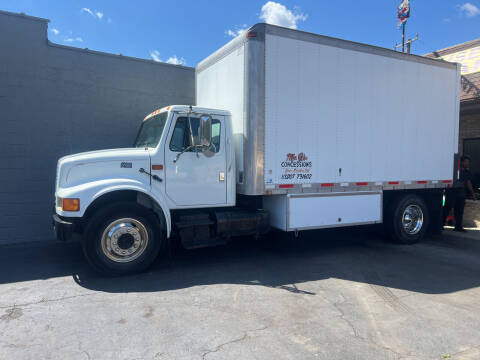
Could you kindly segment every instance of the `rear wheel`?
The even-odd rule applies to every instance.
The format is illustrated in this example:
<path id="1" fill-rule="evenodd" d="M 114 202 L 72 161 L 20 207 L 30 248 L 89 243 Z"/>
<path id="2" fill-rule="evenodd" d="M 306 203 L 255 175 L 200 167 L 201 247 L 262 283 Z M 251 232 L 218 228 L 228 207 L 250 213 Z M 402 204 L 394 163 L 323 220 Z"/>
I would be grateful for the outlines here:
<path id="1" fill-rule="evenodd" d="M 389 232 L 389 236 L 396 242 L 404 244 L 413 244 L 423 239 L 429 223 L 429 217 L 427 205 L 421 197 L 413 194 L 407 194 L 396 199 L 392 204 L 392 208 L 389 209 L 387 223 L 387 231 Z"/>
<path id="2" fill-rule="evenodd" d="M 163 239 L 163 233 L 154 213 L 134 203 L 116 203 L 101 209 L 92 216 L 84 232 L 83 246 L 84 254 L 93 268 L 99 272 L 110 275 L 121 275 L 143 271 L 151 265 L 159 253 Z"/>

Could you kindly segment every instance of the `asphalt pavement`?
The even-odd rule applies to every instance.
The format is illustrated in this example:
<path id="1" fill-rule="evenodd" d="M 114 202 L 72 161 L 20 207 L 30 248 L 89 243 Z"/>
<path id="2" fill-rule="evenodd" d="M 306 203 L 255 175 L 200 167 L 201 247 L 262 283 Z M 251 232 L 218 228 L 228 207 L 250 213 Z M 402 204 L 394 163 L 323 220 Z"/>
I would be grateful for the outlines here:
<path id="1" fill-rule="evenodd" d="M 151 270 L 139 275 L 117 278 L 103 278 L 90 270 L 84 259 L 79 242 L 61 243 L 47 242 L 0 246 L 0 359 L 327 359 L 480 359 L 480 233 L 474 232 L 459 236 L 449 230 L 442 236 L 430 237 L 420 244 L 405 246 L 387 243 L 377 228 L 353 228 L 349 229 L 305 232 L 297 239 L 274 233 L 263 239 L 241 238 L 225 246 L 187 251 L 175 249 L 171 255 L 160 257 Z"/>

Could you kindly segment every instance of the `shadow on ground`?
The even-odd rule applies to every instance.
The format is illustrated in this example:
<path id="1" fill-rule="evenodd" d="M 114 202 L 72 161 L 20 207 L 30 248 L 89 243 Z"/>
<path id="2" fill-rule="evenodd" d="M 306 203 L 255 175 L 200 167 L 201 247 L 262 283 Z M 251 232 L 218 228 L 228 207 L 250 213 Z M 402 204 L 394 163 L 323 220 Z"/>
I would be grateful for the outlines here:
<path id="1" fill-rule="evenodd" d="M 408 246 L 397 245 L 386 242 L 376 228 L 352 228 L 304 232 L 299 240 L 273 233 L 264 239 L 242 238 L 222 247 L 193 250 L 174 250 L 171 257 L 160 257 L 152 268 L 146 273 L 120 278 L 107 278 L 99 276 L 90 270 L 84 259 L 79 242 L 14 245 L 0 247 L 0 284 L 65 276 L 72 276 L 77 284 L 88 289 L 110 292 L 157 292 L 211 284 L 249 284 L 280 288 L 294 292 L 302 292 L 300 283 L 331 278 L 337 278 L 424 293 L 447 293 L 477 287 L 480 283 L 480 240 L 455 237 L 451 235 L 431 237 L 419 244 Z"/>

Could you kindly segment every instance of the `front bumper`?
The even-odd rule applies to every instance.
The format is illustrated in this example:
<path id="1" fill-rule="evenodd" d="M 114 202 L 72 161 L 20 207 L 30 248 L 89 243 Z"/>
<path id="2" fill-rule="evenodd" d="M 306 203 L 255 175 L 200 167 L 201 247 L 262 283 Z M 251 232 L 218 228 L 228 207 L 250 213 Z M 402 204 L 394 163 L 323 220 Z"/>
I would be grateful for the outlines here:
<path id="1" fill-rule="evenodd" d="M 62 241 L 66 241 L 71 239 L 73 232 L 74 228 L 74 224 L 71 222 L 64 220 L 59 216 L 55 213 L 54 215 L 53 213 L 53 224 L 55 235 L 57 240 Z"/>

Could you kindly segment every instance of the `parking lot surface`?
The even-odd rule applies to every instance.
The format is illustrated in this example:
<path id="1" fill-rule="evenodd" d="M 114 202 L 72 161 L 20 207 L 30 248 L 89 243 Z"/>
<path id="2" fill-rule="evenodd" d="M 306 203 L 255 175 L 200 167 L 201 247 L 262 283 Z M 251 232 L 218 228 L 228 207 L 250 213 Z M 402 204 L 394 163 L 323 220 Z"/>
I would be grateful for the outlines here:
<path id="1" fill-rule="evenodd" d="M 401 246 L 385 242 L 376 229 L 353 229 L 304 232 L 298 240 L 272 233 L 267 239 L 239 239 L 226 246 L 188 251 L 174 250 L 172 256 L 159 258 L 154 267 L 146 273 L 122 278 L 105 278 L 93 273 L 84 261 L 79 243 L 34 243 L 0 247 L 0 359 L 330 359 L 480 359 L 480 240 L 472 236 L 457 236 L 450 232 L 445 235 L 432 237 L 417 245 Z"/>

